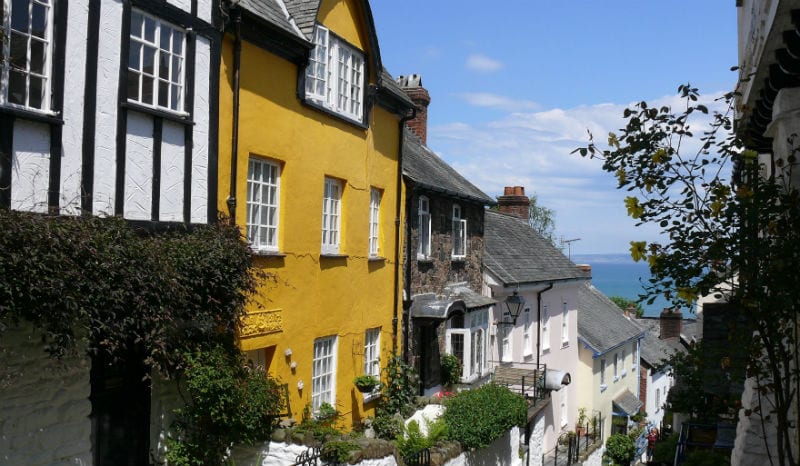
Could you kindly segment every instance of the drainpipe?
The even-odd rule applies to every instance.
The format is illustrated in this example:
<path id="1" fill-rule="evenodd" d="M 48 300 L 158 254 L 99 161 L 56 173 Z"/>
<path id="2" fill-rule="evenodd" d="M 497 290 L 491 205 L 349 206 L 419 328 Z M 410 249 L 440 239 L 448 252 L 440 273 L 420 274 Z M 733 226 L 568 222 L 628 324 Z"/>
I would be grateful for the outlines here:
<path id="1" fill-rule="evenodd" d="M 547 287 L 537 292 L 537 356 L 537 366 L 536 370 L 539 370 L 540 365 L 541 327 L 541 294 L 552 289 L 554 285 L 552 282 Z"/>
<path id="2" fill-rule="evenodd" d="M 416 117 L 416 108 L 412 106 L 412 113 L 400 119 L 398 127 L 399 133 L 398 162 L 396 180 L 397 184 L 396 207 L 395 230 L 395 244 L 394 259 L 395 263 L 394 274 L 394 304 L 392 326 L 393 337 L 392 344 L 393 355 L 397 353 L 398 325 L 398 307 L 401 303 L 399 290 L 400 278 L 400 247 L 402 223 L 401 221 L 403 186 L 402 181 L 403 169 L 402 165 L 404 142 L 404 128 L 406 123 Z M 406 318 L 403 322 L 404 329 L 403 334 L 403 344 L 404 360 L 407 347 L 407 327 L 408 323 Z M 405 247 L 408 248 L 408 242 Z"/>
<path id="3" fill-rule="evenodd" d="M 234 27 L 234 45 L 233 68 L 233 98 L 231 152 L 230 187 L 229 195 L 226 201 L 230 217 L 230 221 L 231 225 L 236 225 L 236 209 L 237 203 L 236 196 L 237 184 L 238 152 L 240 89 L 241 46 L 242 48 L 241 35 L 241 10 L 234 2 L 230 9 Z"/>

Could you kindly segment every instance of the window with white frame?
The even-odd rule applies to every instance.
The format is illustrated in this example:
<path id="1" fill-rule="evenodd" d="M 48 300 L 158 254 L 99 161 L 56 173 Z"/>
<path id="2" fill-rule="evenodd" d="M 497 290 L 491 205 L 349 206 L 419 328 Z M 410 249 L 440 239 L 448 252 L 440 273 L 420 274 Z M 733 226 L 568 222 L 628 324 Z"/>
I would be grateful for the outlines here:
<path id="1" fill-rule="evenodd" d="M 376 188 L 371 188 L 370 199 L 370 220 L 369 243 L 369 255 L 372 257 L 377 257 L 380 253 L 379 241 L 380 225 L 380 207 L 382 195 L 380 190 Z"/>
<path id="2" fill-rule="evenodd" d="M 621 350 L 621 376 L 624 377 L 627 375 L 627 370 L 625 364 L 627 363 L 625 362 L 626 356 L 626 351 L 623 347 Z"/>
<path id="3" fill-rule="evenodd" d="M 462 219 L 462 213 L 461 208 L 458 204 L 453 205 L 452 224 L 452 244 L 453 242 L 452 255 L 453 258 L 464 258 L 466 255 L 466 246 L 467 236 L 466 219 Z"/>
<path id="4" fill-rule="evenodd" d="M 525 308 L 524 313 L 525 318 L 523 338 L 523 351 L 525 356 L 531 355 L 533 350 L 533 340 L 532 335 L 533 321 L 531 313 L 530 308 Z"/>
<path id="5" fill-rule="evenodd" d="M 605 379 L 606 361 L 605 359 L 601 359 L 600 362 L 600 381 L 601 385 L 605 385 L 606 381 Z"/>
<path id="6" fill-rule="evenodd" d="M 252 157 L 249 160 L 247 184 L 247 238 L 254 250 L 278 250 L 279 196 L 280 166 L 273 162 L 258 158 Z"/>
<path id="7" fill-rule="evenodd" d="M 340 250 L 341 210 L 342 182 L 337 179 L 326 177 L 324 185 L 321 250 L 323 254 L 338 254 Z"/>
<path id="8" fill-rule="evenodd" d="M 505 326 L 501 327 L 502 331 L 502 349 L 501 360 L 504 362 L 508 362 L 512 361 L 513 356 L 512 351 L 512 330 L 511 326 Z"/>
<path id="9" fill-rule="evenodd" d="M 0 5 L 0 15 L 2 22 L 0 29 L 2 40 L 0 52 L 0 104 L 46 111 L 50 110 L 50 90 L 52 81 L 53 7 L 52 0 L 1 0 Z"/>
<path id="10" fill-rule="evenodd" d="M 568 312 L 567 303 L 563 303 L 562 307 L 561 338 L 562 346 L 568 345 L 569 341 L 569 327 Z"/>
<path id="11" fill-rule="evenodd" d="M 659 412 L 661 408 L 660 395 L 660 388 L 656 388 L 655 397 L 655 412 Z"/>
<path id="12" fill-rule="evenodd" d="M 312 408 L 314 412 L 318 411 L 323 402 L 335 406 L 336 357 L 337 345 L 337 336 L 329 336 L 314 340 L 314 350 L 312 366 Z"/>
<path id="13" fill-rule="evenodd" d="M 364 75 L 364 56 L 362 52 L 331 33 L 328 29 L 320 25 L 316 25 L 313 38 L 314 45 L 305 74 L 305 95 L 307 99 L 337 113 L 354 120 L 361 121 L 363 114 Z"/>
<path id="14" fill-rule="evenodd" d="M 379 359 L 380 353 L 380 328 L 374 328 L 366 330 L 365 337 L 364 360 L 364 374 L 376 376 L 375 377 L 380 379 L 380 363 Z"/>
<path id="15" fill-rule="evenodd" d="M 418 258 L 428 258 L 431 254 L 431 218 L 429 201 L 427 197 L 422 196 L 419 198 L 418 215 L 419 219 L 418 224 Z"/>
<path id="16" fill-rule="evenodd" d="M 541 316 L 542 321 L 541 326 L 541 339 L 542 337 L 541 346 L 542 350 L 548 350 L 550 347 L 549 324 L 549 314 L 548 305 L 542 305 Z"/>
<path id="17" fill-rule="evenodd" d="M 446 331 L 446 353 L 456 356 L 462 365 L 462 379 L 467 382 L 475 380 L 485 372 L 486 366 L 486 331 L 488 327 L 488 310 L 480 310 L 469 313 L 466 318 L 462 315 L 453 316 L 448 322 L 448 327 Z"/>
<path id="18" fill-rule="evenodd" d="M 127 100 L 151 107 L 177 112 L 183 112 L 184 84 L 185 31 L 156 18 L 134 9 L 131 14 L 131 25 L 127 80 Z"/>
<path id="19" fill-rule="evenodd" d="M 566 390 L 561 390 L 560 396 L 561 400 L 561 426 L 562 428 L 566 426 L 568 422 L 567 399 L 567 395 Z"/>

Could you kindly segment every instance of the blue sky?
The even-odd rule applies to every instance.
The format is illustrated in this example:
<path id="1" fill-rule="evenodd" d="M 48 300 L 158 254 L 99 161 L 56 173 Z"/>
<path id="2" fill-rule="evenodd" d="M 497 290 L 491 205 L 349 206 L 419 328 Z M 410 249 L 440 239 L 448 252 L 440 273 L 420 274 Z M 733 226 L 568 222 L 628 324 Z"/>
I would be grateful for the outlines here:
<path id="1" fill-rule="evenodd" d="M 690 82 L 708 96 L 732 90 L 737 75 L 729 69 L 737 63 L 736 8 L 731 0 L 692 0 L 584 1 L 510 0 L 495 2 L 471 0 L 375 0 L 371 2 L 384 65 L 393 75 L 422 74 L 423 85 L 430 91 L 428 146 L 491 197 L 501 194 L 504 186 L 523 185 L 527 194 L 538 194 L 540 202 L 556 211 L 557 235 L 566 239 L 581 238 L 572 244 L 572 254 L 627 252 L 631 240 L 655 240 L 657 229 L 637 227 L 626 215 L 622 199 L 628 194 L 617 190 L 615 180 L 600 169 L 600 163 L 569 154 L 574 148 L 586 144 L 587 128 L 603 141 L 608 132 L 621 127 L 624 106 L 640 100 L 662 104 L 673 104 L 678 84 Z"/>

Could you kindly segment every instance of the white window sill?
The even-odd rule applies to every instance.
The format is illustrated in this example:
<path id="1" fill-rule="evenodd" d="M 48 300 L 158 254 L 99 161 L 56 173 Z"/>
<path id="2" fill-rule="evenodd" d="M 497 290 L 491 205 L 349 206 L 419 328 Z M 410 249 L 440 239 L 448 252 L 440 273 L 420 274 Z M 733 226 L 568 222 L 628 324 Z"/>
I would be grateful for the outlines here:
<path id="1" fill-rule="evenodd" d="M 431 262 L 433 261 L 433 257 L 429 255 L 427 255 L 417 254 L 417 259 L 418 261 L 427 262 Z"/>
<path id="2" fill-rule="evenodd" d="M 607 389 L 607 385 L 605 384 L 600 384 L 600 391 L 601 393 L 605 391 Z"/>
<path id="3" fill-rule="evenodd" d="M 619 376 L 614 375 L 616 376 L 613 377 L 613 381 L 616 382 L 619 380 Z"/>
<path id="4" fill-rule="evenodd" d="M 451 261 L 456 262 L 462 262 L 466 261 L 466 256 L 451 256 Z"/>
<path id="5" fill-rule="evenodd" d="M 626 369 L 625 371 L 624 369 L 621 374 L 621 377 L 626 377 L 627 373 Z"/>
<path id="6" fill-rule="evenodd" d="M 563 341 L 561 345 L 561 348 L 568 348 L 569 346 L 569 341 Z"/>
<path id="7" fill-rule="evenodd" d="M 631 371 L 633 372 L 637 370 L 638 366 L 637 364 L 633 364 L 631 367 Z"/>
<path id="8" fill-rule="evenodd" d="M 253 256 L 264 257 L 285 257 L 285 254 L 276 249 L 264 249 L 266 248 L 257 249 L 253 248 Z"/>

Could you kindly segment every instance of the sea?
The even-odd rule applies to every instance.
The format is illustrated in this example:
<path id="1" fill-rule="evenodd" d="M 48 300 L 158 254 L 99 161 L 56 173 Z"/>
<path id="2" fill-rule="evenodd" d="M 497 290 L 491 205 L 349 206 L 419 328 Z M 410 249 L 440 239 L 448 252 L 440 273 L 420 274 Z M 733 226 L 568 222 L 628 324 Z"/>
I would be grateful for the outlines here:
<path id="1" fill-rule="evenodd" d="M 629 253 L 621 253 L 617 254 L 594 254 L 572 255 L 571 260 L 577 264 L 589 264 L 592 268 L 592 284 L 607 296 L 620 296 L 629 299 L 638 300 L 639 296 L 645 293 L 643 284 L 648 284 L 650 274 L 647 262 L 634 262 Z M 670 305 L 664 297 L 658 297 L 650 306 L 645 302 L 641 303 L 644 310 L 644 315 L 648 317 L 658 317 L 662 310 Z"/>

